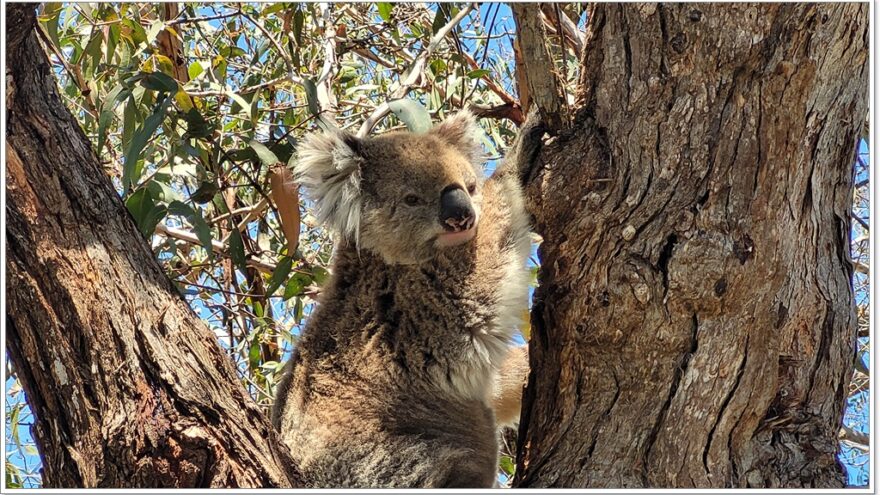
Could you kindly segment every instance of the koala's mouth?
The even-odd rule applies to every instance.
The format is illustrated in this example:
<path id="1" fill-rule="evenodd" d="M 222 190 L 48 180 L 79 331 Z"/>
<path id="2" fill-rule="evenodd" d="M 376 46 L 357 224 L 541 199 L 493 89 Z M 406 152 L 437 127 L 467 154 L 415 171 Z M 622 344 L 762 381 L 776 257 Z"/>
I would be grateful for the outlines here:
<path id="1" fill-rule="evenodd" d="M 436 245 L 441 248 L 446 247 L 450 247 L 462 244 L 467 242 L 474 238 L 476 231 L 476 224 L 470 228 L 470 229 L 458 232 L 446 232 L 439 234 L 436 241 Z"/>

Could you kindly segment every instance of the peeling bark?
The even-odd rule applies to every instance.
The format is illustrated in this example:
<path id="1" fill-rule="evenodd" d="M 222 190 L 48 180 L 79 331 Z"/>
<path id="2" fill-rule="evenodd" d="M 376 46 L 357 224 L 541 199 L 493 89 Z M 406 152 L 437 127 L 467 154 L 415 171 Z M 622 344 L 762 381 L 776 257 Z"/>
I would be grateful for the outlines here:
<path id="1" fill-rule="evenodd" d="M 7 347 L 35 416 L 34 435 L 43 457 L 43 485 L 51 487 L 287 487 L 302 483 L 268 421 L 245 391 L 227 355 L 218 347 L 215 335 L 194 314 L 161 269 L 73 117 L 60 101 L 54 76 L 34 33 L 34 5 L 7 5 L 7 31 L 7 246 Z"/>
<path id="2" fill-rule="evenodd" d="M 842 487 L 846 479 L 836 457 L 843 406 L 855 351 L 856 323 L 848 246 L 854 152 L 867 106 L 868 8 L 866 4 L 599 4 L 592 9 L 583 62 L 581 106 L 573 128 L 560 134 L 541 154 L 541 169 L 530 181 L 527 192 L 537 231 L 542 235 L 540 285 L 535 294 L 530 347 L 532 374 L 524 399 L 516 487 Z"/>

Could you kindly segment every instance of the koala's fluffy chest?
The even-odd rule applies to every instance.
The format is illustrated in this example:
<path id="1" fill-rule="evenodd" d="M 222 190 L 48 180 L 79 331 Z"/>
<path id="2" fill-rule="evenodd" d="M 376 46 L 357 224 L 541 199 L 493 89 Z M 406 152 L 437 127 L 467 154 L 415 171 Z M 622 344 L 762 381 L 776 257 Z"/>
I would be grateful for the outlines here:
<path id="1" fill-rule="evenodd" d="M 333 333 L 344 353 L 336 357 L 357 368 L 364 379 L 386 381 L 386 386 L 406 394 L 411 387 L 429 388 L 464 399 L 487 401 L 494 375 L 507 349 L 514 327 L 509 325 L 510 313 L 522 310 L 512 307 L 502 288 L 518 283 L 507 278 L 519 276 L 519 272 L 506 268 L 517 264 L 498 255 L 478 266 L 469 261 L 475 258 L 466 246 L 428 266 L 389 266 L 362 254 L 355 260 L 342 255 L 359 266 L 346 266 L 336 285 L 334 303 L 318 316 L 323 321 L 345 322 L 345 328 L 337 327 Z"/>

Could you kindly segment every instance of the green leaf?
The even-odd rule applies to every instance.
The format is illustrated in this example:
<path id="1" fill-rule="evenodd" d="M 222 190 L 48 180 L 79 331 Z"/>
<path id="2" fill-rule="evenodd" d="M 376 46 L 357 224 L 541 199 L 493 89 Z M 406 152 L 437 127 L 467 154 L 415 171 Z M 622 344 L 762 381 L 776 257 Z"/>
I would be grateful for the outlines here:
<path id="1" fill-rule="evenodd" d="M 19 429 L 20 413 L 21 409 L 18 407 L 13 407 L 9 414 L 9 422 L 12 428 L 12 436 L 13 440 L 19 449 L 21 448 Z"/>
<path id="2" fill-rule="evenodd" d="M 269 5 L 261 11 L 260 17 L 264 17 L 270 14 L 276 13 L 281 11 L 287 6 L 283 3 L 273 3 Z"/>
<path id="3" fill-rule="evenodd" d="M 329 275 L 329 274 L 325 268 L 319 266 L 315 266 L 312 271 L 312 276 L 315 283 L 320 286 L 325 282 Z"/>
<path id="4" fill-rule="evenodd" d="M 301 46 L 303 41 L 302 36 L 304 24 L 304 14 L 302 10 L 301 6 L 297 5 L 297 9 L 293 17 L 293 32 L 297 45 Z"/>
<path id="5" fill-rule="evenodd" d="M 266 292 L 267 295 L 272 295 L 281 285 L 287 278 L 292 268 L 292 258 L 285 256 L 279 263 L 269 280 Z"/>
<path id="6" fill-rule="evenodd" d="M 215 196 L 220 189 L 214 181 L 204 181 L 189 197 L 194 201 L 200 204 L 204 204 L 210 202 Z"/>
<path id="7" fill-rule="evenodd" d="M 134 19 L 130 19 L 126 18 L 121 21 L 122 25 L 128 27 L 130 31 L 132 41 L 136 47 L 147 42 L 147 33 L 140 23 Z"/>
<path id="8" fill-rule="evenodd" d="M 178 91 L 178 83 L 170 76 L 161 72 L 153 72 L 145 75 L 140 80 L 140 84 L 147 89 L 174 94 Z"/>
<path id="9" fill-rule="evenodd" d="M 297 298 L 295 302 L 294 314 L 295 320 L 298 324 L 302 321 L 304 314 L 304 306 L 302 298 Z"/>
<path id="10" fill-rule="evenodd" d="M 213 133 L 213 129 L 209 123 L 195 107 L 193 107 L 183 114 L 183 118 L 187 125 L 186 136 L 194 138 L 204 138 L 209 136 Z"/>
<path id="11" fill-rule="evenodd" d="M 261 161 L 264 165 L 269 166 L 273 165 L 279 161 L 276 155 L 271 151 L 267 147 L 261 143 L 255 140 L 251 140 L 249 143 L 250 147 L 254 150 Z"/>
<path id="12" fill-rule="evenodd" d="M 467 73 L 467 77 L 471 79 L 478 79 L 483 77 L 491 73 L 491 71 L 487 69 L 476 69 Z"/>
<path id="13" fill-rule="evenodd" d="M 434 19 L 432 23 L 432 34 L 436 34 L 447 22 L 448 17 L 445 9 L 440 5 L 437 9 Z"/>
<path id="14" fill-rule="evenodd" d="M 157 173 L 154 175 L 154 179 L 148 182 L 145 186 L 150 192 L 151 197 L 157 202 L 167 203 L 180 200 L 180 194 L 168 185 L 171 177 L 167 174 Z"/>
<path id="15" fill-rule="evenodd" d="M 511 456 L 501 456 L 499 464 L 500 467 L 508 477 L 514 476 L 515 470 L 515 465 Z"/>
<path id="16" fill-rule="evenodd" d="M 56 48 L 60 48 L 60 44 L 58 32 L 58 26 L 62 9 L 62 3 L 58 2 L 49 2 L 44 5 L 40 20 L 45 23 L 46 29 L 50 39 Z"/>
<path id="17" fill-rule="evenodd" d="M 145 40 L 148 45 L 153 43 L 156 39 L 158 35 L 165 27 L 165 21 L 152 21 L 150 26 L 145 35 Z"/>
<path id="18" fill-rule="evenodd" d="M 383 20 L 387 22 L 391 20 L 391 13 L 394 6 L 392 3 L 386 2 L 378 2 L 377 5 L 378 12 L 380 16 Z"/>
<path id="19" fill-rule="evenodd" d="M 136 104 L 133 96 L 129 96 L 124 107 L 123 118 L 122 149 L 128 149 L 135 131 L 138 112 L 137 111 Z"/>
<path id="20" fill-rule="evenodd" d="M 106 49 L 105 56 L 107 64 L 113 64 L 113 56 L 116 52 L 121 33 L 120 23 L 116 22 L 109 25 L 108 33 L 108 37 L 106 41 Z M 118 20 L 118 18 L 114 16 L 114 20 Z"/>
<path id="21" fill-rule="evenodd" d="M 410 131 L 418 133 L 427 132 L 431 127 L 431 119 L 427 109 L 418 102 L 410 99 L 402 99 L 389 102 L 389 107 L 394 114 L 405 124 Z"/>
<path id="22" fill-rule="evenodd" d="M 156 205 L 147 188 L 142 188 L 130 195 L 125 203 L 127 208 L 134 218 L 142 234 L 148 238 L 152 235 L 156 227 L 165 215 L 167 210 L 165 206 L 161 205 Z"/>
<path id="23" fill-rule="evenodd" d="M 441 59 L 432 60 L 429 66 L 431 70 L 434 74 L 436 76 L 446 71 L 448 66 L 446 62 Z"/>
<path id="24" fill-rule="evenodd" d="M 311 114 L 316 116 L 320 114 L 320 107 L 317 94 L 317 88 L 314 82 L 308 78 L 303 78 L 302 85 L 306 93 L 306 97 L 309 110 Z"/>
<path id="25" fill-rule="evenodd" d="M 114 115 L 114 110 L 118 101 L 125 100 L 131 92 L 121 84 L 117 84 L 107 95 L 100 111 L 98 133 L 98 144 L 97 149 L 101 149 L 106 139 L 106 131 Z"/>
<path id="26" fill-rule="evenodd" d="M 190 80 L 196 79 L 200 75 L 204 72 L 204 68 L 198 61 L 194 61 L 188 68 L 188 75 Z"/>
<path id="27" fill-rule="evenodd" d="M 261 352 L 259 339 L 255 337 L 252 342 L 249 349 L 248 356 L 249 361 L 249 365 L 251 369 L 258 369 L 260 361 L 261 356 Z"/>
<path id="28" fill-rule="evenodd" d="M 90 58 L 94 56 L 96 52 L 100 56 L 100 48 L 103 37 L 99 30 L 94 30 L 90 36 L 89 40 L 83 49 L 76 54 L 71 63 L 78 65 L 83 62 L 83 58 L 88 54 Z"/>
<path id="29" fill-rule="evenodd" d="M 239 270 L 245 272 L 247 267 L 246 264 L 246 259 L 242 237 L 235 224 L 230 220 L 230 230 L 229 243 L 230 257 Z"/>
<path id="30" fill-rule="evenodd" d="M 129 190 L 131 185 L 137 182 L 139 178 L 137 171 L 137 163 L 141 158 L 141 154 L 148 141 L 152 136 L 164 118 L 170 99 L 166 98 L 144 122 L 144 124 L 133 134 L 128 150 L 125 154 L 125 158 L 122 181 L 124 190 Z"/>
<path id="31" fill-rule="evenodd" d="M 241 96 L 231 91 L 227 93 L 240 108 L 240 111 L 233 108 L 230 109 L 231 112 L 236 113 L 243 110 L 246 114 L 249 120 L 253 121 L 253 116 L 252 107 L 250 103 L 245 99 Z"/>
<path id="32" fill-rule="evenodd" d="M 212 242 L 213 238 L 211 229 L 199 211 L 180 201 L 172 201 L 168 206 L 168 214 L 180 215 L 186 218 L 193 227 L 201 245 L 206 249 L 209 258 L 213 256 L 213 249 Z"/>
<path id="33" fill-rule="evenodd" d="M 283 296 L 283 300 L 287 300 L 292 297 L 301 295 L 304 289 L 309 282 L 309 277 L 301 273 L 297 272 L 288 280 Z"/>

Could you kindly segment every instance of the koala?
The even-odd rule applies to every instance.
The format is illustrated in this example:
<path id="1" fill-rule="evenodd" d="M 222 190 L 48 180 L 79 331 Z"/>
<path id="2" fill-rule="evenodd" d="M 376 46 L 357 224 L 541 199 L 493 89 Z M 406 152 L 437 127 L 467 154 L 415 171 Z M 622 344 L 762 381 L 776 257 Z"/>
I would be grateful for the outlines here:
<path id="1" fill-rule="evenodd" d="M 506 424 L 516 420 L 527 359 L 524 348 L 511 347 L 511 339 L 527 303 L 529 224 L 520 183 L 534 159 L 543 133 L 538 116 L 531 116 L 503 164 L 485 181 L 481 167 L 484 159 L 475 116 L 462 110 L 425 133 L 393 132 L 371 138 L 358 138 L 340 130 L 311 135 L 301 143 L 293 177 L 313 202 L 318 220 L 335 232 L 337 240 L 330 277 L 280 379 L 271 419 L 307 480 L 317 487 L 493 487 L 496 478 L 498 449 L 496 413 Z M 505 378 L 498 375 L 505 363 L 519 376 Z"/>

